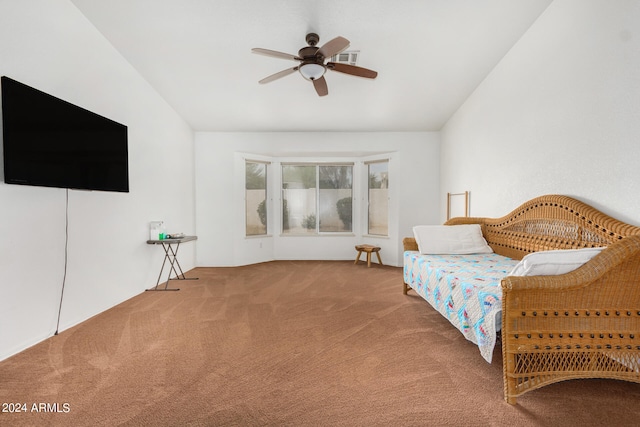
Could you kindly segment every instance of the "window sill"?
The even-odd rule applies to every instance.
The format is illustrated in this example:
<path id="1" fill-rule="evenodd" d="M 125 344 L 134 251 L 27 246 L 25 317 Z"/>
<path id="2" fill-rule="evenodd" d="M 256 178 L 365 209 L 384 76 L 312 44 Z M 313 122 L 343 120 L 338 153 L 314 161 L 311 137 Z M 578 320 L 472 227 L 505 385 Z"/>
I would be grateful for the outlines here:
<path id="1" fill-rule="evenodd" d="M 355 237 L 355 233 L 319 233 L 321 234 L 315 233 L 311 233 L 307 234 L 280 234 L 280 237 Z"/>

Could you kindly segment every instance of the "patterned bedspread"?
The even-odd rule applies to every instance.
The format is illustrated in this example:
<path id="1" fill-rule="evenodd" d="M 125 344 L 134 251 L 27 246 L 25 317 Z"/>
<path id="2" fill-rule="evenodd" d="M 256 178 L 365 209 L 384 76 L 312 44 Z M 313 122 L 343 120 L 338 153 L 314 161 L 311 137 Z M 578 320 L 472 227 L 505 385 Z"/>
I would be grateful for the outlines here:
<path id="1" fill-rule="evenodd" d="M 452 323 L 470 341 L 478 345 L 482 356 L 490 363 L 496 341 L 496 335 L 501 325 L 502 297 L 500 282 L 519 261 L 495 254 L 457 255 L 422 255 L 414 251 L 405 251 L 404 256 L 404 281 Z"/>

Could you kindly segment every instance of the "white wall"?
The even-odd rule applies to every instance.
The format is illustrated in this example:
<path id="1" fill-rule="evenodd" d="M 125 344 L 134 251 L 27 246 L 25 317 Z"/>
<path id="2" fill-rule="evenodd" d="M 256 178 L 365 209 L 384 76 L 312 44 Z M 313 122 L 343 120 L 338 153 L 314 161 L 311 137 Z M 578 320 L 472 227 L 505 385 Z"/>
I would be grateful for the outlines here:
<path id="1" fill-rule="evenodd" d="M 640 132 L 640 3 L 636 0 L 555 0 L 444 127 L 442 134 L 442 193 L 471 190 L 471 216 L 502 216 L 528 199 L 545 194 L 565 194 L 584 200 L 610 215 L 640 226 L 640 146 L 638 139 Z"/>
<path id="2" fill-rule="evenodd" d="M 195 232 L 193 157 L 193 134 L 188 126 L 111 46 L 68 0 L 40 0 L 18 1 L 1 0 L 0 5 L 0 73 L 124 124 L 128 126 L 130 193 L 69 191 L 69 224 L 68 261 L 60 324 L 60 332 L 155 285 L 162 260 L 162 249 L 146 244 L 149 221 L 161 219 L 167 223 L 169 231 Z M 0 187 L 0 236 L 0 360 L 50 336 L 55 332 L 62 285 L 65 274 L 65 236 L 66 190 L 60 189 L 8 185 L 1 182 Z M 186 271 L 195 265 L 195 246 L 187 243 L 181 251 L 181 264 Z"/>
<path id="3" fill-rule="evenodd" d="M 380 246 L 383 263 L 391 265 L 401 265 L 402 237 L 412 235 L 412 226 L 418 223 L 427 224 L 438 224 L 439 190 L 439 134 L 424 132 L 386 133 L 326 133 L 320 132 L 298 133 L 218 133 L 202 132 L 195 135 L 196 191 L 196 213 L 199 238 L 197 260 L 198 266 L 233 266 L 279 259 L 355 259 L 355 243 L 370 243 Z M 354 235 L 341 237 L 281 237 L 275 223 L 272 229 L 277 231 L 272 236 L 263 238 L 244 238 L 244 159 L 261 160 L 260 156 L 274 158 L 316 158 L 320 160 L 332 159 L 361 158 L 377 153 L 390 153 L 390 236 L 386 238 L 366 237 L 356 228 Z M 279 188 L 272 188 L 271 197 L 279 197 Z"/>

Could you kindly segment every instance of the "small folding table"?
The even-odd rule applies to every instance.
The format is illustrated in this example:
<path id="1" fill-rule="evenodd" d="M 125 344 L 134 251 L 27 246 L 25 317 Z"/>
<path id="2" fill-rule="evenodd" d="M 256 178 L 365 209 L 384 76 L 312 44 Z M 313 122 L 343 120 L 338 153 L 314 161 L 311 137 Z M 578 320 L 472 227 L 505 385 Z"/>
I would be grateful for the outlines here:
<path id="1" fill-rule="evenodd" d="M 185 277 L 177 258 L 178 251 L 181 243 L 197 240 L 197 236 L 186 236 L 179 238 L 172 238 L 160 240 L 147 240 L 147 244 L 154 245 L 162 245 L 165 252 L 165 255 L 155 288 L 147 289 L 149 291 L 178 291 L 180 288 L 168 288 L 169 282 L 171 280 L 196 280 L 199 278 Z M 167 279 L 164 288 L 159 288 L 161 277 L 168 260 L 169 268 Z M 175 278 L 171 278 L 172 273 L 175 274 Z"/>

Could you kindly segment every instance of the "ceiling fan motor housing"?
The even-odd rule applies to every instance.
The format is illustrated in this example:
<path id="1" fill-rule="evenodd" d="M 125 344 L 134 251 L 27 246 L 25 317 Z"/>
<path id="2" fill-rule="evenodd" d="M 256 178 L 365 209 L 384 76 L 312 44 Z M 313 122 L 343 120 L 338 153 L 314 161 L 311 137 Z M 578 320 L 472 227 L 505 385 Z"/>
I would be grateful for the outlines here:
<path id="1" fill-rule="evenodd" d="M 313 62 L 317 62 L 321 63 L 324 58 L 319 53 L 319 48 L 310 46 L 303 48 L 299 50 L 298 55 L 301 58 L 306 62 L 307 61 Z"/>

